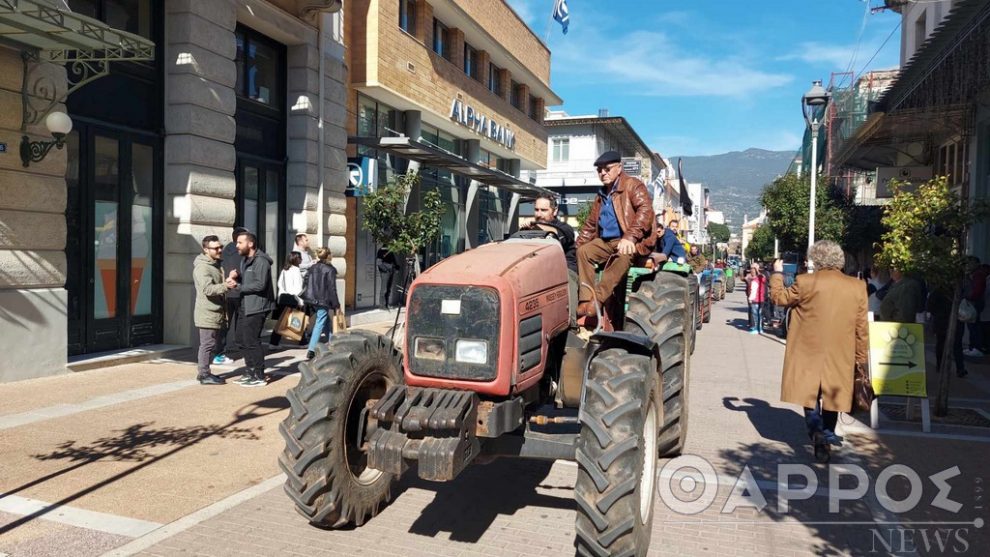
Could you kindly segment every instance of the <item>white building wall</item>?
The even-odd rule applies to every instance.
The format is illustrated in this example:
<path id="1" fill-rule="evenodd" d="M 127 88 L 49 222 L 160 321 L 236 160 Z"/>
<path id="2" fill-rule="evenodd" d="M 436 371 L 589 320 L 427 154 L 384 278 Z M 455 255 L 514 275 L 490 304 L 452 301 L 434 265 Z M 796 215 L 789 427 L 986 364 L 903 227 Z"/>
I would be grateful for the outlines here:
<path id="1" fill-rule="evenodd" d="M 959 0 L 946 0 L 939 2 L 927 2 L 909 3 L 902 7 L 901 44 L 901 50 L 900 63 L 902 67 L 909 61 L 932 32 L 938 27 L 954 6 Z"/>

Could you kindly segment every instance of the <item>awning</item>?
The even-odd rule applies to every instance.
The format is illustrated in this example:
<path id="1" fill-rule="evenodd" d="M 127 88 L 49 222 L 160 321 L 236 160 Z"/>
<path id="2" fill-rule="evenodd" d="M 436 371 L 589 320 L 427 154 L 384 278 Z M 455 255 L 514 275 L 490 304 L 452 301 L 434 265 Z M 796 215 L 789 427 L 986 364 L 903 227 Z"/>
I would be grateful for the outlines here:
<path id="1" fill-rule="evenodd" d="M 42 0 L 0 0 L 0 37 L 7 41 L 12 41 L 31 52 L 35 52 L 42 60 L 55 63 L 78 62 L 145 61 L 154 59 L 154 42 L 139 36 L 115 29 L 95 19 L 58 8 L 53 3 Z"/>
<path id="2" fill-rule="evenodd" d="M 404 137 L 356 137 L 352 136 L 348 138 L 349 143 L 382 150 L 404 158 L 419 162 L 424 165 L 448 170 L 485 184 L 515 193 L 526 199 L 532 199 L 541 194 L 553 195 L 551 191 L 528 183 L 501 171 L 471 162 L 455 154 L 430 144 Z"/>
<path id="3" fill-rule="evenodd" d="M 871 170 L 884 166 L 897 166 L 899 161 L 905 155 L 913 159 L 918 166 L 928 165 L 930 161 L 917 159 L 930 151 L 928 144 L 934 136 L 956 133 L 965 128 L 970 115 L 969 106 L 957 105 L 924 109 L 901 110 L 894 113 L 873 113 L 846 143 L 834 159 L 840 166 Z"/>

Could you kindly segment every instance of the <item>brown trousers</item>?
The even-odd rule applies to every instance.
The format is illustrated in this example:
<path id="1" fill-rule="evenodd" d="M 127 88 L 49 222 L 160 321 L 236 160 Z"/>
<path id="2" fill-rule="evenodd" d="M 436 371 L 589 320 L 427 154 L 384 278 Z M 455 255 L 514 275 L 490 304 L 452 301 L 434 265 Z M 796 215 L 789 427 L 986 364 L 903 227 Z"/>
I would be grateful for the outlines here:
<path id="1" fill-rule="evenodd" d="M 592 299 L 591 293 L 585 285 L 590 285 L 594 290 L 595 297 L 599 302 L 603 303 L 611 297 L 615 288 L 625 277 L 632 264 L 632 255 L 618 255 L 617 250 L 619 239 L 605 241 L 599 237 L 577 248 L 577 261 L 580 287 L 578 298 L 580 302 L 586 302 Z M 603 272 L 600 282 L 595 286 L 595 265 L 604 263 L 614 256 Z"/>

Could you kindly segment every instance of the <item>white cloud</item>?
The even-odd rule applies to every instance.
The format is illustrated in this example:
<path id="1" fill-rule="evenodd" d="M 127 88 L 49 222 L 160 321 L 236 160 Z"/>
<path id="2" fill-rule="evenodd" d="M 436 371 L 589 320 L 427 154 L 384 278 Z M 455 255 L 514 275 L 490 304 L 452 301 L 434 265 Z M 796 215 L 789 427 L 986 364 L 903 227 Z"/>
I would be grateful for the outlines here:
<path id="1" fill-rule="evenodd" d="M 796 52 L 777 57 L 777 61 L 798 61 L 825 67 L 831 71 L 848 71 L 857 73 L 865 68 L 869 69 L 897 67 L 899 59 L 899 42 L 891 38 L 884 46 L 883 39 L 879 37 L 869 41 L 865 41 L 858 47 L 854 44 L 839 45 L 812 41 L 802 42 L 795 48 Z M 869 67 L 865 66 L 869 61 Z"/>
<path id="2" fill-rule="evenodd" d="M 572 34 L 559 39 L 553 48 L 552 66 L 564 76 L 589 84 L 616 85 L 625 94 L 649 96 L 694 96 L 745 97 L 785 85 L 792 81 L 792 76 L 759 70 L 748 60 L 731 54 L 719 59 L 690 53 L 689 45 L 682 46 L 662 32 L 648 31 L 623 32 L 620 40 L 587 27 L 576 29 L 572 24 Z"/>

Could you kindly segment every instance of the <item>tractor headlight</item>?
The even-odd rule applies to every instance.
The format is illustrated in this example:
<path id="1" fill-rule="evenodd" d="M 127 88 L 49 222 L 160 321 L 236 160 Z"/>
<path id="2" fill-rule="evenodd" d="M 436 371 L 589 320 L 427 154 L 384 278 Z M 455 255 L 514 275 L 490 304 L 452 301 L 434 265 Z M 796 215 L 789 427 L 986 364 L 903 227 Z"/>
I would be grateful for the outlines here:
<path id="1" fill-rule="evenodd" d="M 455 359 L 459 363 L 485 364 L 488 362 L 487 351 L 488 346 L 486 341 L 478 340 L 456 340 Z"/>
<path id="2" fill-rule="evenodd" d="M 443 339 L 431 337 L 419 337 L 415 338 L 414 356 L 419 359 L 441 360 L 445 360 L 445 344 Z"/>

